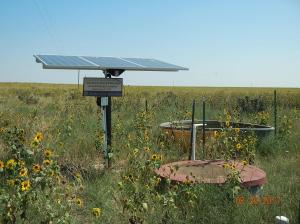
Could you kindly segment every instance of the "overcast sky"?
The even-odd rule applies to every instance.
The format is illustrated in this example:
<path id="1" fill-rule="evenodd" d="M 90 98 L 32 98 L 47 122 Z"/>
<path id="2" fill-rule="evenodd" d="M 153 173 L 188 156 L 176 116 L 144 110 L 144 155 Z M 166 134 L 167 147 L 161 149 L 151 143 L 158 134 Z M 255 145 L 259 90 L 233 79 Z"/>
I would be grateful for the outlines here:
<path id="1" fill-rule="evenodd" d="M 300 0 L 225 0 L 195 1 L 169 0 L 56 0 L 0 0 L 0 82 L 38 82 L 61 83 L 77 83 L 77 71 L 49 70 L 43 70 L 40 64 L 36 64 L 32 54 L 52 54 L 98 56 L 135 57 L 154 58 L 189 68 L 189 71 L 171 72 L 126 72 L 122 75 L 125 84 L 134 85 L 237 86 L 300 87 Z M 91 72 L 81 71 L 81 76 L 104 76 L 101 72 Z"/>

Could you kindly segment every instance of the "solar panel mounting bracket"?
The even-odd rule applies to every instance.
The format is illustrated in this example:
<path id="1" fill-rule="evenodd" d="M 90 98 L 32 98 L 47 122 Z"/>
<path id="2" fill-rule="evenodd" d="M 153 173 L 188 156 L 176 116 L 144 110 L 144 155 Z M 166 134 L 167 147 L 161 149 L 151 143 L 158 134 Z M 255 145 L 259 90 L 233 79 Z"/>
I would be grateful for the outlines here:
<path id="1" fill-rule="evenodd" d="M 113 76 L 117 77 L 121 75 L 125 70 L 121 69 L 106 69 L 108 70 L 103 70 L 103 74 L 104 73 L 106 77 Z"/>

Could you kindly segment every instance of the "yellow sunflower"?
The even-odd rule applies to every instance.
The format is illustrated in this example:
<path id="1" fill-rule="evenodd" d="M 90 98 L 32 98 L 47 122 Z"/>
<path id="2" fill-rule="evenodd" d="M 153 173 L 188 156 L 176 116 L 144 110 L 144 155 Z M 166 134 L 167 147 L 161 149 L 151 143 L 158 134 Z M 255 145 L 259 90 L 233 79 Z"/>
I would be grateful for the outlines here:
<path id="1" fill-rule="evenodd" d="M 8 169 L 13 169 L 16 165 L 16 161 L 13 159 L 11 159 L 7 161 L 6 166 Z"/>
<path id="2" fill-rule="evenodd" d="M 26 181 L 21 182 L 21 190 L 24 191 L 28 191 L 30 187 L 30 183 L 29 180 L 24 180 Z"/>
<path id="3" fill-rule="evenodd" d="M 42 133 L 41 132 L 37 132 L 34 138 L 35 141 L 40 142 L 42 141 L 44 137 Z"/>
<path id="4" fill-rule="evenodd" d="M 157 154 L 153 154 L 151 157 L 151 160 L 155 161 L 159 159 L 159 156 Z"/>
<path id="5" fill-rule="evenodd" d="M 239 150 L 240 150 L 242 146 L 240 145 L 242 144 L 238 143 L 236 145 L 236 149 Z"/>
<path id="6" fill-rule="evenodd" d="M 240 132 L 240 128 L 236 128 L 234 129 L 236 133 L 239 133 Z"/>
<path id="7" fill-rule="evenodd" d="M 33 172 L 36 173 L 40 172 L 41 170 L 41 166 L 38 164 L 34 164 L 32 167 Z"/>
<path id="8" fill-rule="evenodd" d="M 150 148 L 148 147 L 144 147 L 144 151 L 147 152 L 151 151 L 150 150 Z"/>
<path id="9" fill-rule="evenodd" d="M 224 163 L 223 166 L 225 169 L 229 168 L 231 166 L 227 163 Z"/>
<path id="10" fill-rule="evenodd" d="M 73 175 L 78 179 L 82 178 L 81 177 L 81 176 L 80 172 L 77 172 Z"/>
<path id="11" fill-rule="evenodd" d="M 43 163 L 46 167 L 47 166 L 51 164 L 51 161 L 47 159 L 43 161 Z"/>
<path id="12" fill-rule="evenodd" d="M 19 175 L 23 177 L 27 176 L 27 168 L 21 168 L 20 172 L 19 170 Z"/>
<path id="13" fill-rule="evenodd" d="M 225 122 L 226 127 L 229 127 L 230 126 L 230 122 L 228 121 Z"/>
<path id="14" fill-rule="evenodd" d="M 92 215 L 96 217 L 100 217 L 102 211 L 101 208 L 92 208 Z"/>
<path id="15" fill-rule="evenodd" d="M 4 163 L 1 159 L 0 161 L 0 169 L 3 169 L 4 167 Z"/>
<path id="16" fill-rule="evenodd" d="M 76 198 L 75 203 L 79 206 L 81 207 L 83 203 L 81 199 L 80 198 Z"/>
<path id="17" fill-rule="evenodd" d="M 249 163 L 245 160 L 242 161 L 242 162 L 244 166 L 248 164 Z"/>
<path id="18" fill-rule="evenodd" d="M 0 128 L 0 134 L 3 133 L 4 133 L 5 129 L 4 128 Z"/>
<path id="19" fill-rule="evenodd" d="M 220 135 L 221 134 L 217 131 L 214 131 L 214 138 L 216 138 L 217 139 Z"/>
<path id="20" fill-rule="evenodd" d="M 52 151 L 48 149 L 47 148 L 44 152 L 44 156 L 47 158 L 51 157 L 52 153 Z"/>

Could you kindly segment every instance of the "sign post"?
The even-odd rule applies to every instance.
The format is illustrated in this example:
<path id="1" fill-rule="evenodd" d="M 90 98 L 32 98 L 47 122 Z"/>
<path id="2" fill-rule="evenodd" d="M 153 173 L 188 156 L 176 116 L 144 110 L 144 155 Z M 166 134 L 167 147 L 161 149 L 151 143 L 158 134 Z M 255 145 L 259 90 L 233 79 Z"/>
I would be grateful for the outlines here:
<path id="1" fill-rule="evenodd" d="M 111 106 L 111 96 L 122 96 L 123 82 L 123 78 L 111 78 L 111 75 L 106 73 L 104 78 L 93 78 L 85 77 L 83 81 L 83 96 L 97 96 L 97 105 L 101 108 L 102 114 L 102 125 L 104 136 L 103 147 L 104 157 L 107 161 L 107 166 L 110 167 L 111 165 L 111 141 L 112 143 L 111 134 L 111 128 L 112 120 L 111 111 L 112 113 Z"/>

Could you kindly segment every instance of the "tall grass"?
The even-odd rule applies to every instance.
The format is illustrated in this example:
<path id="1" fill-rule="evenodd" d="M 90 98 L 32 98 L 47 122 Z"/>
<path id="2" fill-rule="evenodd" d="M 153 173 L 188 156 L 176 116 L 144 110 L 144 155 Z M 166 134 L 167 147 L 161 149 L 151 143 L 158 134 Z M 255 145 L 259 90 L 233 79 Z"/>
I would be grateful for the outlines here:
<path id="1" fill-rule="evenodd" d="M 148 109 L 152 115 L 149 125 L 155 137 L 150 144 L 155 148 L 158 143 L 154 141 L 162 134 L 158 124 L 168 121 L 179 120 L 190 114 L 193 99 L 197 101 L 196 112 L 196 117 L 201 119 L 202 115 L 201 103 L 205 98 L 207 106 L 206 119 L 219 119 L 224 109 L 238 110 L 238 99 L 243 99 L 247 96 L 253 99 L 260 98 L 264 104 L 265 110 L 268 114 L 267 123 L 273 125 L 273 89 L 265 88 L 207 88 L 185 87 L 124 87 L 124 97 L 113 98 L 113 163 L 112 168 L 106 170 L 101 149 L 96 147 L 97 143 L 101 143 L 98 135 L 101 131 L 101 113 L 93 97 L 82 97 L 82 91 L 78 90 L 76 85 L 30 84 L 0 83 L 0 127 L 6 128 L 16 126 L 25 129 L 28 138 L 38 131 L 44 132 L 46 145 L 53 149 L 59 157 L 59 161 L 68 169 L 81 170 L 85 182 L 84 197 L 85 208 L 73 211 L 78 223 L 90 223 L 94 221 L 86 215 L 92 206 L 100 206 L 103 211 L 102 217 L 96 222 L 103 223 L 129 223 L 130 215 L 124 211 L 120 198 L 118 183 L 122 178 L 122 173 L 127 166 L 129 150 L 126 144 L 130 135 L 135 134 L 135 125 L 137 113 L 145 110 L 145 101 L 148 101 Z M 255 205 L 248 203 L 252 195 L 246 191 L 241 192 L 247 201 L 242 205 L 238 205 L 228 199 L 222 188 L 213 186 L 197 186 L 197 202 L 194 209 L 180 213 L 175 209 L 170 209 L 169 213 L 163 213 L 164 207 L 158 203 L 143 212 L 147 213 L 145 223 L 274 223 L 275 215 L 284 215 L 288 217 L 291 223 L 297 223 L 299 209 L 300 191 L 300 155 L 299 151 L 300 123 L 294 116 L 299 116 L 300 100 L 300 89 L 277 89 L 278 103 L 279 128 L 283 128 L 290 123 L 284 123 L 284 115 L 293 121 L 291 129 L 292 133 L 275 139 L 271 136 L 263 141 L 256 150 L 256 165 L 266 171 L 268 180 L 263 189 L 262 196 L 269 196 L 281 198 L 279 204 L 266 205 L 262 203 Z M 164 163 L 176 160 L 187 159 L 188 155 L 176 145 L 172 145 L 165 153 Z M 246 122 L 258 122 L 257 111 L 251 113 L 240 111 L 242 120 Z M 0 145 L 0 159 L 5 148 Z"/>

